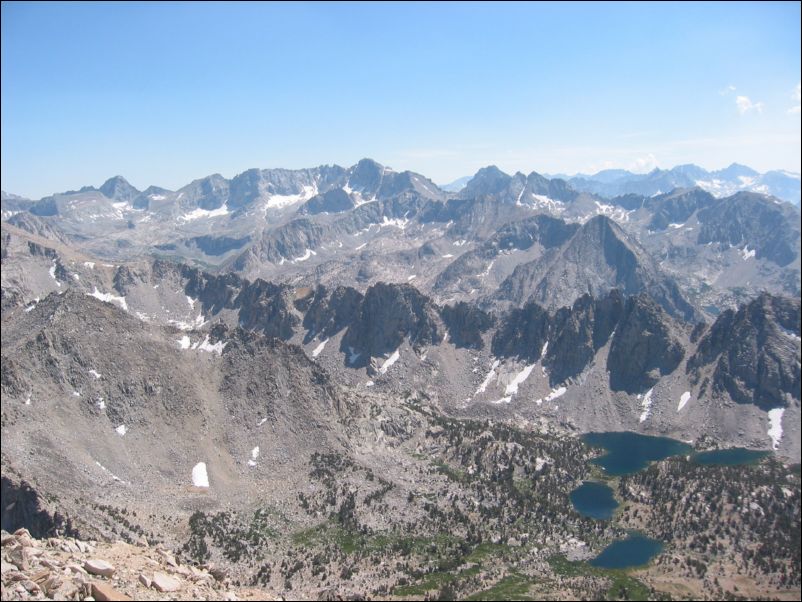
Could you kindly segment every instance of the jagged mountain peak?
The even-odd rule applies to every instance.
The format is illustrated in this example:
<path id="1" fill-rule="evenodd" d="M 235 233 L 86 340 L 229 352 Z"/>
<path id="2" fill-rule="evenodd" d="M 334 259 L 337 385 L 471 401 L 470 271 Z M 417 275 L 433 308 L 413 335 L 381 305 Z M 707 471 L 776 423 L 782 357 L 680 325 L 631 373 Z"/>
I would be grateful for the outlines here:
<path id="1" fill-rule="evenodd" d="M 124 177 L 117 175 L 107 180 L 99 189 L 107 198 L 123 202 L 131 202 L 141 192 L 129 183 Z"/>
<path id="2" fill-rule="evenodd" d="M 478 196 L 483 195 L 496 194 L 505 190 L 513 178 L 494 165 L 490 165 L 479 169 L 473 177 L 468 182 L 462 191 L 462 196 Z"/>

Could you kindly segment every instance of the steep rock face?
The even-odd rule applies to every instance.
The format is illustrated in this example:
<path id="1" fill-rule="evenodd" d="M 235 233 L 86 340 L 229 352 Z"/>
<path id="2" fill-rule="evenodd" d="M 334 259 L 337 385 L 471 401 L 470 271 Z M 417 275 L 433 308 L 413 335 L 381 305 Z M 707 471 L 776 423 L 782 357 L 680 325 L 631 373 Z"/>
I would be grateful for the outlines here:
<path id="1" fill-rule="evenodd" d="M 239 237 L 219 236 L 206 235 L 202 236 L 194 237 L 185 242 L 191 248 L 196 248 L 208 255 L 214 256 L 223 255 L 231 251 L 244 247 L 250 240 L 250 236 Z"/>
<path id="2" fill-rule="evenodd" d="M 75 535 L 68 520 L 60 513 L 51 509 L 34 488 L 27 482 L 14 475 L 4 473 L 0 481 L 0 488 L 2 499 L 2 529 L 11 533 L 20 528 L 27 528 L 32 536 L 41 538 L 54 536 L 58 534 Z"/>
<path id="3" fill-rule="evenodd" d="M 99 189 L 102 194 L 110 199 L 121 202 L 132 203 L 136 197 L 140 194 L 140 191 L 134 187 L 121 176 L 116 176 L 107 180 Z"/>
<path id="4" fill-rule="evenodd" d="M 741 192 L 718 202 L 714 205 L 699 211 L 698 216 L 701 225 L 698 237 L 699 245 L 714 242 L 745 248 L 756 252 L 756 257 L 768 259 L 780 266 L 786 266 L 800 255 L 800 230 L 799 213 L 789 205 L 774 202 L 762 195 L 746 192 Z"/>
<path id="5" fill-rule="evenodd" d="M 492 351 L 494 356 L 505 357 L 515 357 L 520 359 L 535 360 L 540 357 L 544 345 L 547 341 L 550 330 L 550 316 L 546 310 L 534 302 L 530 302 L 520 309 L 513 309 L 502 320 L 492 340 Z"/>
<path id="6" fill-rule="evenodd" d="M 713 391 L 717 393 L 725 392 L 738 403 L 752 403 L 764 409 L 787 406 L 791 399 L 800 400 L 800 300 L 764 294 L 736 311 L 730 310 L 723 312 L 700 340 L 696 351 L 688 362 L 687 370 L 698 383 L 712 370 L 710 377 Z"/>
<path id="7" fill-rule="evenodd" d="M 361 355 L 360 360 L 366 364 L 370 357 L 376 357 L 395 351 L 406 337 L 415 348 L 441 342 L 443 338 L 442 327 L 435 307 L 429 299 L 412 286 L 404 285 L 378 283 L 367 290 L 355 320 L 348 328 L 342 340 L 341 349 L 345 351 L 350 347 Z"/>
<path id="8" fill-rule="evenodd" d="M 484 345 L 482 335 L 486 331 L 493 325 L 493 320 L 491 315 L 472 305 L 463 302 L 459 302 L 452 306 L 446 305 L 441 309 L 440 314 L 448 331 L 450 340 L 458 347 L 466 347 L 476 349 L 482 349 Z"/>
<path id="9" fill-rule="evenodd" d="M 534 261 L 517 266 L 513 272 L 499 287 L 498 297 L 519 304 L 530 299 L 550 307 L 558 307 L 571 302 L 585 292 L 597 297 L 617 288 L 626 296 L 647 292 L 671 314 L 687 320 L 695 317 L 696 311 L 684 298 L 674 282 L 664 276 L 645 250 L 609 218 L 599 215 L 588 221 L 558 250 Z"/>
<path id="10" fill-rule="evenodd" d="M 500 253 L 505 251 L 530 249 L 534 244 L 540 244 L 545 250 L 563 245 L 579 228 L 579 224 L 568 224 L 562 220 L 544 215 L 537 215 L 526 219 L 507 224 L 500 228 L 486 241 L 476 249 L 463 254 L 439 274 L 435 284 L 435 289 L 442 289 L 453 285 L 463 278 L 481 273 L 486 267 L 488 262 L 493 260 Z"/>
<path id="11" fill-rule="evenodd" d="M 55 198 L 51 196 L 52 197 L 46 197 L 34 203 L 29 209 L 30 212 L 35 215 L 44 217 L 49 216 L 54 216 L 59 214 L 59 209 L 58 204 Z"/>
<path id="12" fill-rule="evenodd" d="M 32 234 L 51 240 L 55 240 L 64 243 L 69 243 L 69 237 L 56 226 L 44 220 L 29 212 L 22 212 L 12 216 L 6 222 Z"/>
<path id="13" fill-rule="evenodd" d="M 505 191 L 509 187 L 512 177 L 505 173 L 495 166 L 489 166 L 480 169 L 466 185 L 460 193 L 460 198 L 473 198 L 490 195 L 497 195 Z"/>
<path id="14" fill-rule="evenodd" d="M 353 322 L 357 316 L 364 297 L 361 293 L 350 287 L 338 287 L 329 294 L 328 290 L 320 284 L 315 290 L 311 304 L 303 317 L 303 325 L 307 330 L 306 341 L 311 341 L 314 337 L 327 338 L 332 336 Z"/>
<path id="15" fill-rule="evenodd" d="M 302 213 L 307 213 L 313 215 L 323 213 L 338 213 L 350 210 L 354 207 L 354 203 L 350 196 L 341 188 L 336 188 L 314 197 L 305 203 L 301 210 Z"/>
<path id="16" fill-rule="evenodd" d="M 664 195 L 660 195 L 646 200 L 644 206 L 654 211 L 648 227 L 651 230 L 664 230 L 672 223 L 684 223 L 694 212 L 711 206 L 716 202 L 715 198 L 709 193 L 697 188 L 690 189 L 680 189 Z"/>
<path id="17" fill-rule="evenodd" d="M 261 416 L 260 420 L 267 420 L 275 432 L 292 433 L 293 438 L 308 438 L 309 443 L 333 433 L 332 426 L 336 421 L 340 408 L 340 402 L 330 384 L 328 374 L 309 359 L 299 347 L 237 329 L 230 331 L 220 327 L 219 338 L 227 340 L 222 366 L 223 376 L 219 391 L 228 414 L 245 429 L 253 428 L 254 415 Z"/>
<path id="18" fill-rule="evenodd" d="M 198 208 L 206 210 L 213 210 L 218 209 L 227 203 L 229 196 L 229 191 L 230 187 L 229 182 L 219 174 L 212 175 L 192 182 L 178 191 L 182 195 L 181 205 L 190 208 Z"/>
<path id="19" fill-rule="evenodd" d="M 581 373 L 593 358 L 595 354 L 607 341 L 623 315 L 624 300 L 619 291 L 615 290 L 605 297 L 598 299 L 585 295 L 576 300 L 571 308 L 561 308 L 554 316 L 552 330 L 544 364 L 549 370 L 549 375 L 552 386 Z"/>
<path id="20" fill-rule="evenodd" d="M 259 279 L 242 289 L 234 301 L 234 305 L 239 308 L 239 323 L 244 329 L 260 331 L 269 337 L 276 337 L 286 340 L 292 337 L 295 328 L 301 321 L 293 307 L 292 301 L 293 291 L 287 287 L 277 285 Z"/>
<path id="21" fill-rule="evenodd" d="M 249 266 L 266 261 L 277 264 L 283 261 L 293 261 L 305 256 L 306 252 L 317 248 L 323 239 L 325 231 L 322 226 L 306 218 L 298 218 L 272 230 L 265 231 L 261 238 L 247 250 L 237 257 L 233 264 L 234 270 L 247 270 Z"/>
<path id="22" fill-rule="evenodd" d="M 670 320 L 659 306 L 645 295 L 628 298 L 622 316 L 614 334 L 608 357 L 607 366 L 610 373 L 610 386 L 613 390 L 634 393 L 642 392 L 654 386 L 662 376 L 673 372 L 681 362 L 685 354 L 683 346 L 671 331 Z"/>
<path id="23" fill-rule="evenodd" d="M 384 172 L 383 166 L 371 159 L 366 158 L 359 161 L 350 171 L 348 181 L 348 185 L 351 189 L 356 191 L 367 197 L 375 196 L 381 186 Z"/>
<path id="24" fill-rule="evenodd" d="M 172 194 L 172 191 L 156 186 L 150 186 L 140 193 L 131 201 L 130 201 L 133 208 L 139 210 L 146 210 L 151 207 L 151 203 L 155 201 L 164 200 L 167 196 Z"/>
<path id="25" fill-rule="evenodd" d="M 155 261 L 153 267 L 154 277 L 163 278 L 169 273 L 178 270 L 182 278 L 186 279 L 185 292 L 188 296 L 199 300 L 205 314 L 215 314 L 226 308 L 234 308 L 236 299 L 240 293 L 250 283 L 231 273 L 216 275 L 194 268 L 183 265 L 179 267 L 164 261 Z"/>

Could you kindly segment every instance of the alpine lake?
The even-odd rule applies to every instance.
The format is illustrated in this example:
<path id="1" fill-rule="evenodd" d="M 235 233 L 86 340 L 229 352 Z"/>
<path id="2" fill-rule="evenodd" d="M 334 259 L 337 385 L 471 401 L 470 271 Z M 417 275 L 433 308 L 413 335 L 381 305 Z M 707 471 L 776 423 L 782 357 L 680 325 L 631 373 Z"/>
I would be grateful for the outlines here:
<path id="1" fill-rule="evenodd" d="M 647 467 L 649 463 L 680 455 L 688 456 L 691 462 L 703 465 L 754 465 L 771 452 L 736 448 L 695 452 L 691 446 L 683 442 L 669 438 L 643 435 L 631 432 L 586 433 L 581 438 L 588 446 L 604 449 L 606 453 L 590 461 L 612 477 L 633 474 Z M 593 566 L 606 569 L 625 569 L 643 566 L 662 551 L 664 543 L 637 532 L 630 532 L 626 538 L 614 541 L 589 562 Z M 575 510 L 581 515 L 598 520 L 611 520 L 618 505 L 613 490 L 605 482 L 592 480 L 584 482 L 571 493 L 570 498 Z"/>

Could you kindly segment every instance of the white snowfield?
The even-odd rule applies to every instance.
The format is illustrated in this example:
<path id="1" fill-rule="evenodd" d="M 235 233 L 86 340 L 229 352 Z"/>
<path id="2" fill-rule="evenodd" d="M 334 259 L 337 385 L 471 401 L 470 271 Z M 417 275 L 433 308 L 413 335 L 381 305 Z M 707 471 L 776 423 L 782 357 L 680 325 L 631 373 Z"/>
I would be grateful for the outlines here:
<path id="1" fill-rule="evenodd" d="M 227 215 L 230 213 L 226 204 L 216 210 L 206 210 L 198 208 L 181 216 L 177 217 L 178 221 L 191 221 L 203 218 L 213 218 Z"/>
<path id="2" fill-rule="evenodd" d="M 199 462 L 193 467 L 192 472 L 192 480 L 193 486 L 197 487 L 208 488 L 209 486 L 209 481 L 207 472 L 207 468 L 205 462 Z"/>
<path id="3" fill-rule="evenodd" d="M 653 388 L 648 390 L 644 396 L 641 404 L 642 410 L 643 410 L 639 418 L 639 422 L 644 422 L 649 417 L 651 413 L 652 397 Z"/>
<path id="4" fill-rule="evenodd" d="M 251 451 L 251 459 L 248 460 L 247 464 L 250 466 L 256 466 L 257 462 L 256 461 L 259 455 L 260 451 L 259 446 L 255 446 Z"/>
<path id="5" fill-rule="evenodd" d="M 691 398 L 691 393 L 689 392 L 685 392 L 681 395 L 678 406 L 677 411 L 680 412 Z"/>
<path id="6" fill-rule="evenodd" d="M 480 385 L 476 391 L 474 395 L 485 392 L 487 387 L 496 375 L 495 371 L 498 367 L 501 360 L 495 359 L 490 369 L 484 380 Z"/>
<path id="7" fill-rule="evenodd" d="M 522 369 L 505 388 L 505 396 L 509 396 L 517 394 L 518 388 L 530 375 L 536 364 L 532 364 Z"/>
<path id="8" fill-rule="evenodd" d="M 385 374 L 390 367 L 400 358 L 400 349 L 396 349 L 387 360 L 385 360 L 379 370 L 380 374 Z"/>
<path id="9" fill-rule="evenodd" d="M 104 302 L 111 303 L 115 303 L 119 305 L 123 310 L 128 311 L 128 308 L 126 300 L 124 296 L 116 296 L 109 293 L 102 293 L 98 291 L 97 287 L 94 287 L 94 292 L 86 294 Z"/>
<path id="10" fill-rule="evenodd" d="M 768 412 L 769 423 L 769 428 L 767 432 L 768 436 L 771 438 L 774 450 L 777 450 L 783 435 L 782 420 L 785 410 L 785 408 L 775 408 Z"/>
<path id="11" fill-rule="evenodd" d="M 549 402 L 554 400 L 562 396 L 567 392 L 567 388 L 565 386 L 561 386 L 551 390 L 551 392 L 544 398 L 535 400 L 536 405 L 540 405 L 544 402 Z"/>
<path id="12" fill-rule="evenodd" d="M 324 339 L 318 344 L 312 352 L 312 357 L 317 357 L 324 349 L 328 340 L 329 339 Z"/>

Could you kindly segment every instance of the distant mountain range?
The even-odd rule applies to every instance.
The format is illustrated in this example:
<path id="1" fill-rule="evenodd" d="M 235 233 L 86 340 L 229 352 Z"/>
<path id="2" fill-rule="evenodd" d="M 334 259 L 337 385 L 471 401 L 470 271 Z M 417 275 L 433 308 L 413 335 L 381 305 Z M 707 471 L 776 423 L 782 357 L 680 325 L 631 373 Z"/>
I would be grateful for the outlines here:
<path id="1" fill-rule="evenodd" d="M 654 196 L 672 191 L 678 188 L 699 187 L 717 197 L 725 197 L 740 191 L 757 192 L 775 197 L 798 206 L 800 205 L 800 174 L 781 170 L 774 170 L 762 173 L 741 164 L 734 163 L 725 169 L 710 171 L 693 164 L 682 165 L 666 170 L 657 168 L 646 174 L 638 174 L 622 169 L 607 169 L 594 174 L 577 174 L 573 176 L 562 174 L 546 175 L 550 178 L 558 178 L 567 181 L 575 190 L 591 193 L 608 198 L 631 194 Z M 463 177 L 440 187 L 448 191 L 459 191 L 470 181 L 471 177 Z"/>

